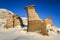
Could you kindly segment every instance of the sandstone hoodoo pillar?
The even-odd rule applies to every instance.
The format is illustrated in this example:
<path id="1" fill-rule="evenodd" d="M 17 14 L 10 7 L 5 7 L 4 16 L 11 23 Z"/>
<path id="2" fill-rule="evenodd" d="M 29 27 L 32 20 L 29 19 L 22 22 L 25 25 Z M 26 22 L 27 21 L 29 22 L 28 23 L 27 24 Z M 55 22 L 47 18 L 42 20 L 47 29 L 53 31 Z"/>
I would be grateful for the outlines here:
<path id="1" fill-rule="evenodd" d="M 25 9 L 27 10 L 28 16 L 28 26 L 27 31 L 30 32 L 36 31 L 40 29 L 39 28 L 41 24 L 41 22 L 39 17 L 35 11 L 34 7 L 36 6 L 32 5 L 30 6 L 26 6 Z"/>

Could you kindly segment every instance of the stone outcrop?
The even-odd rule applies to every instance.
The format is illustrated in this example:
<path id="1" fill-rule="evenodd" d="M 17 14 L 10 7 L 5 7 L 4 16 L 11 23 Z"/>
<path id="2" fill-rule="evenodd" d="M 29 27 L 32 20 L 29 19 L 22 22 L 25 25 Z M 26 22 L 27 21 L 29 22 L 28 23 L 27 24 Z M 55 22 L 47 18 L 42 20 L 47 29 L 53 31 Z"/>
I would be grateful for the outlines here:
<path id="1" fill-rule="evenodd" d="M 33 5 L 31 6 L 26 6 L 25 9 L 27 10 L 28 18 L 28 25 L 27 30 L 28 32 L 32 32 L 39 31 L 37 32 L 43 35 L 48 35 L 48 30 L 46 28 L 47 23 L 48 24 L 52 24 L 52 19 L 50 18 L 44 19 L 46 20 L 41 20 L 38 15 L 35 11 L 34 7 L 36 6 Z"/>
<path id="2" fill-rule="evenodd" d="M 41 22 L 39 17 L 35 11 L 33 4 L 32 6 L 26 6 L 25 9 L 27 10 L 28 14 L 28 26 L 27 30 L 28 32 L 31 31 L 33 32 L 34 31 L 40 30 L 39 29 L 40 24 L 41 26 Z"/>
<path id="3" fill-rule="evenodd" d="M 37 31 L 40 29 L 41 21 L 39 20 L 31 20 L 33 21 L 28 21 L 28 29 L 27 27 L 28 32 L 32 32 Z"/>
<path id="4" fill-rule="evenodd" d="M 9 19 L 8 18 L 5 26 L 3 27 L 8 28 L 14 27 L 13 26 L 13 21 L 12 21 Z"/>
<path id="5" fill-rule="evenodd" d="M 24 30 L 27 30 L 27 32 L 37 32 L 43 35 L 48 35 L 48 33 L 49 31 L 53 31 L 53 27 L 52 27 L 52 19 L 51 18 L 47 18 L 48 19 L 42 20 L 39 18 L 38 14 L 35 12 L 35 9 L 34 9 L 35 6 L 33 5 L 32 6 L 27 6 L 25 8 L 27 10 L 27 14 L 28 14 L 28 19 L 25 20 L 25 19 L 22 19 L 18 16 L 12 13 L 12 12 L 4 9 L 0 9 L 0 28 L 2 26 L 8 29 L 8 28 L 11 28 L 16 26 L 17 27 L 19 25 L 21 29 L 21 26 L 27 26 L 27 29 L 24 29 Z M 24 23 L 25 25 L 22 24 Z M 26 22 L 28 22 L 28 24 Z M 24 20 L 24 21 L 23 20 Z M 26 20 L 27 20 L 27 21 Z M 26 22 L 25 21 L 26 21 Z M 2 24 L 3 24 L 3 25 Z"/>
<path id="6" fill-rule="evenodd" d="M 53 29 L 52 25 L 53 27 L 52 18 L 47 18 L 44 20 L 46 24 L 46 29 L 49 31 L 53 31 Z"/>
<path id="7" fill-rule="evenodd" d="M 46 28 L 46 24 L 44 20 L 39 27 L 40 27 L 39 30 L 41 30 L 37 32 L 40 33 L 43 35 L 48 35 L 48 32 Z"/>
<path id="8" fill-rule="evenodd" d="M 27 10 L 28 16 L 29 18 L 27 19 L 31 21 L 32 20 L 40 20 L 40 19 L 36 12 L 35 13 L 34 5 L 30 6 L 26 6 L 25 9 Z"/>
<path id="9" fill-rule="evenodd" d="M 18 16 L 12 13 L 12 12 L 5 9 L 0 9 L 0 19 L 6 19 L 6 22 L 4 26 L 5 28 L 9 28 L 14 27 L 18 25 L 21 25 L 19 26 L 23 25 L 22 20 L 21 22 L 22 19 Z"/>
<path id="10" fill-rule="evenodd" d="M 15 26 L 20 25 L 20 21 L 18 16 L 14 15 L 13 14 L 13 18 L 14 22 L 13 20 L 14 25 L 12 26 Z"/>
<path id="11" fill-rule="evenodd" d="M 6 23 L 4 27 L 8 28 L 13 27 L 13 16 L 12 18 L 13 14 L 12 13 L 7 11 L 8 10 L 3 9 L 5 10 L 1 9 L 0 10 L 0 19 L 6 19 Z"/>
<path id="12" fill-rule="evenodd" d="M 15 15 L 13 15 L 13 21 L 14 19 L 13 24 L 13 26 L 17 26 L 18 25 L 22 26 L 23 25 L 23 21 L 22 20 L 19 16 Z"/>
<path id="13" fill-rule="evenodd" d="M 52 24 L 52 18 L 46 18 L 45 20 L 46 24 Z"/>

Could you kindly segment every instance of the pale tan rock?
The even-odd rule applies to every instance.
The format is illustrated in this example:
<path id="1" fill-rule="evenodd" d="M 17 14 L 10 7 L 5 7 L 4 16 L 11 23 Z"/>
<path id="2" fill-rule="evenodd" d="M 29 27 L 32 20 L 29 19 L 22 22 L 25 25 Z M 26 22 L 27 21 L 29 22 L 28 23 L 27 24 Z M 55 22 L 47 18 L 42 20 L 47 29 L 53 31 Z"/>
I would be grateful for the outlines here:
<path id="1" fill-rule="evenodd" d="M 46 25 L 45 21 L 41 20 L 38 15 L 35 11 L 34 6 L 26 6 L 25 9 L 26 9 L 28 13 L 27 12 L 28 16 L 28 24 L 27 31 L 29 32 L 33 32 L 37 31 L 43 35 L 48 35 L 48 31 L 46 29 Z M 39 30 L 40 30 L 40 31 L 39 32 Z"/>
<path id="2" fill-rule="evenodd" d="M 52 24 L 52 18 L 46 18 L 45 20 L 46 24 Z"/>
<path id="3" fill-rule="evenodd" d="M 34 6 L 34 5 L 30 6 L 26 6 L 25 9 L 27 10 L 28 14 L 28 26 L 27 30 L 33 32 L 33 31 L 37 31 L 38 30 L 40 25 L 41 25 L 41 22 L 39 17 L 35 11 Z"/>
<path id="4" fill-rule="evenodd" d="M 41 32 L 39 32 L 43 35 L 48 35 L 48 32 L 46 28 L 46 24 L 44 20 L 41 24 L 40 28 Z"/>
<path id="5" fill-rule="evenodd" d="M 5 27 L 5 28 L 9 28 L 13 27 L 13 21 L 12 21 L 9 19 L 8 19 L 6 24 Z"/>
<path id="6" fill-rule="evenodd" d="M 40 19 L 36 12 L 35 13 L 34 5 L 30 5 L 32 6 L 26 6 L 25 9 L 27 10 L 29 19 L 27 20 L 40 20 Z"/>
<path id="7" fill-rule="evenodd" d="M 15 27 L 19 25 L 21 25 L 19 26 L 23 25 L 22 20 L 20 17 L 12 13 L 12 12 L 5 9 L 0 9 L 0 19 L 6 19 L 6 23 L 4 27 L 6 28 L 10 28 Z"/>
<path id="8" fill-rule="evenodd" d="M 17 15 L 13 15 L 14 22 L 14 26 L 21 25 L 19 17 Z"/>
<path id="9" fill-rule="evenodd" d="M 6 28 L 10 28 L 13 27 L 13 16 L 12 18 L 13 14 L 11 14 L 11 12 L 6 11 L 8 10 L 0 10 L 0 19 L 6 19 L 6 23 L 4 27 Z"/>

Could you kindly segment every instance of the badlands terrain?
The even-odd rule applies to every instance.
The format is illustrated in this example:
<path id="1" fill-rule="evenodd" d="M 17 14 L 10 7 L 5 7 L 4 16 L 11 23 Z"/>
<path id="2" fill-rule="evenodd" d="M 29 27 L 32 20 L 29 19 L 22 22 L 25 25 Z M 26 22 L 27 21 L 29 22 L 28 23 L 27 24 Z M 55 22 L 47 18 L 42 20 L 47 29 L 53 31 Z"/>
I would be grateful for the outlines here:
<path id="1" fill-rule="evenodd" d="M 21 17 L 23 21 L 23 24 L 26 25 L 26 26 L 23 27 L 23 26 L 17 25 L 17 26 L 15 26 L 14 28 L 12 27 L 12 28 L 8 28 L 7 30 L 6 28 L 3 27 L 6 21 L 5 20 L 0 20 L 0 40 L 60 40 L 60 28 L 58 28 L 54 25 L 54 26 L 52 26 L 50 24 L 47 24 L 47 29 L 51 28 L 52 27 L 53 28 L 53 31 L 48 31 L 49 36 L 47 36 L 46 35 L 45 36 L 39 33 L 37 33 L 37 31 L 36 32 L 28 32 L 23 29 L 27 29 L 27 25 L 28 23 L 27 23 L 27 18 L 26 17 Z M 0 11 L 3 11 L 7 9 L 0 9 Z M 9 11 L 10 13 L 13 13 Z M 48 27 L 49 25 L 50 27 Z M 8 10 L 7 10 L 8 11 Z M 3 12 L 2 12 L 3 13 Z M 3 22 L 2 22 L 3 21 Z"/>

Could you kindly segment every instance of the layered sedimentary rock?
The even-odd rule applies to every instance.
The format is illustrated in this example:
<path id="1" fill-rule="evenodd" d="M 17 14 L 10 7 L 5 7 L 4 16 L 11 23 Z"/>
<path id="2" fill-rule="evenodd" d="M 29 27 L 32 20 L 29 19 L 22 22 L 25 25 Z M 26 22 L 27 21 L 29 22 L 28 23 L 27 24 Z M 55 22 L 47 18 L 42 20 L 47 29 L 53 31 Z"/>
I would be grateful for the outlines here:
<path id="1" fill-rule="evenodd" d="M 8 12 L 8 11 L 4 9 L 0 9 L 0 19 L 6 19 L 6 25 L 4 27 L 8 28 L 13 27 L 13 17 L 11 16 L 13 16 L 12 12 Z"/>
<path id="2" fill-rule="evenodd" d="M 53 27 L 52 18 L 47 18 L 44 20 L 46 24 L 46 29 L 49 31 L 53 31 L 53 29 L 52 25 Z"/>
<path id="3" fill-rule="evenodd" d="M 34 6 L 27 6 L 25 7 L 28 13 L 28 26 L 27 31 L 29 32 L 40 31 L 38 32 L 44 35 L 48 35 L 46 28 L 45 20 L 44 22 L 43 20 L 41 21 L 38 15 L 35 11 Z"/>
<path id="4" fill-rule="evenodd" d="M 30 5 L 32 6 L 26 6 L 25 8 L 27 11 L 28 15 L 28 19 L 29 21 L 34 20 L 40 20 L 40 19 L 36 12 L 35 13 L 34 5 Z"/>
<path id="5" fill-rule="evenodd" d="M 4 19 L 2 20 L 7 19 L 4 21 L 6 21 L 3 27 L 8 28 L 14 27 L 18 25 L 22 26 L 21 25 L 20 21 L 23 19 L 20 20 L 19 16 L 17 16 L 10 11 L 9 11 L 5 9 L 0 9 L 0 18 L 1 20 Z M 1 21 L 0 23 L 1 25 Z"/>
<path id="6" fill-rule="evenodd" d="M 31 32 L 38 31 L 40 29 L 41 21 L 39 20 L 31 20 L 33 21 L 28 21 L 28 29 L 27 27 L 28 33 L 30 31 Z"/>
<path id="7" fill-rule="evenodd" d="M 39 17 L 35 11 L 33 4 L 32 6 L 26 6 L 25 9 L 27 10 L 28 14 L 28 26 L 27 31 L 33 31 L 31 32 L 39 30 L 39 28 L 41 24 L 40 18 Z"/>
<path id="8" fill-rule="evenodd" d="M 34 7 L 36 6 L 33 5 L 31 6 L 26 6 L 25 9 L 27 10 L 28 18 L 28 24 L 27 31 L 29 32 L 33 32 L 38 31 L 38 33 L 40 33 L 44 35 L 48 35 L 48 31 L 46 26 L 48 25 L 46 24 L 52 24 L 52 19 L 50 18 L 44 19 L 46 20 L 41 20 L 38 15 L 35 11 Z"/>
<path id="9" fill-rule="evenodd" d="M 48 35 L 48 32 L 46 28 L 46 24 L 45 21 L 43 21 L 40 26 L 38 33 L 41 33 L 43 35 Z"/>
<path id="10" fill-rule="evenodd" d="M 45 20 L 46 24 L 52 24 L 52 18 L 46 18 Z"/>
<path id="11" fill-rule="evenodd" d="M 14 26 L 20 25 L 20 21 L 18 16 L 17 15 L 13 15 L 14 22 L 13 20 Z"/>

